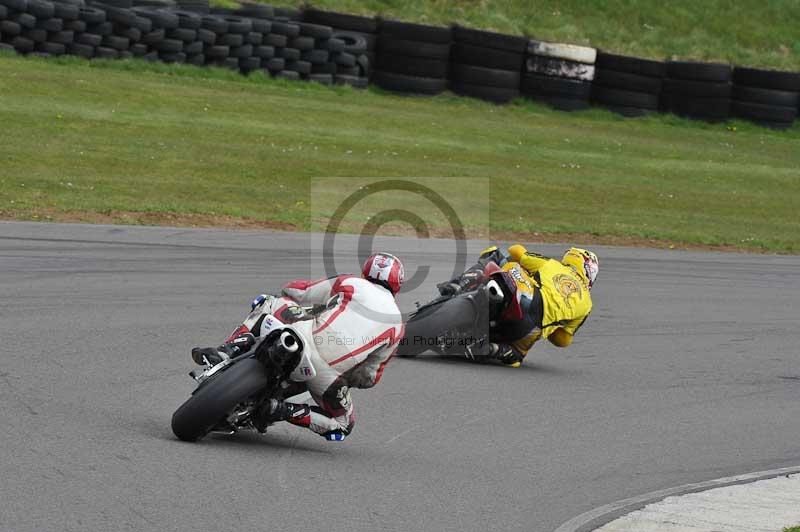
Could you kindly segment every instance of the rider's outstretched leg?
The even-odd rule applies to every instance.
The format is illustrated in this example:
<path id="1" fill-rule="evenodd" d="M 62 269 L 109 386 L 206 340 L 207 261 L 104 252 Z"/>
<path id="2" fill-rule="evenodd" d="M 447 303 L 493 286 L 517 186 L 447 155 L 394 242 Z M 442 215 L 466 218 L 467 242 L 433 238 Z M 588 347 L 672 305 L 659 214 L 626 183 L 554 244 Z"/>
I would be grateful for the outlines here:
<path id="1" fill-rule="evenodd" d="M 191 353 L 192 359 L 199 365 L 204 365 L 207 363 L 213 365 L 217 364 L 227 358 L 232 358 L 240 354 L 248 351 L 255 345 L 256 339 L 251 333 L 245 333 L 215 348 L 211 347 L 194 347 Z"/>
<path id="2" fill-rule="evenodd" d="M 437 285 L 437 287 L 441 295 L 445 296 L 458 294 L 463 291 L 467 291 L 477 286 L 483 279 L 483 272 L 486 266 L 490 262 L 495 262 L 498 266 L 502 266 L 507 260 L 507 255 L 496 246 L 491 246 L 482 251 L 476 264 L 469 268 L 461 275 L 451 280 Z"/>
<path id="3" fill-rule="evenodd" d="M 255 420 L 257 429 L 261 423 L 264 427 L 268 424 L 280 421 L 286 421 L 294 425 L 307 428 L 331 441 L 343 441 L 353 428 L 355 420 L 353 412 L 339 416 L 334 415 L 317 406 L 292 403 L 271 399 L 264 407 Z"/>
<path id="4" fill-rule="evenodd" d="M 317 405 L 308 405 L 292 403 L 281 401 L 269 401 L 259 414 L 268 423 L 278 421 L 287 421 L 295 425 L 307 428 L 331 441 L 341 441 L 352 432 L 355 422 L 354 406 L 352 400 L 350 390 L 350 384 L 346 376 L 341 375 L 320 359 L 315 365 L 317 369 L 317 376 L 306 384 L 307 388 Z"/>
<path id="5" fill-rule="evenodd" d="M 491 360 L 496 360 L 504 365 L 515 368 L 520 367 L 525 355 L 513 346 L 507 344 L 484 341 L 480 341 L 467 347 L 465 355 L 468 359 L 478 362 L 487 362 Z"/>

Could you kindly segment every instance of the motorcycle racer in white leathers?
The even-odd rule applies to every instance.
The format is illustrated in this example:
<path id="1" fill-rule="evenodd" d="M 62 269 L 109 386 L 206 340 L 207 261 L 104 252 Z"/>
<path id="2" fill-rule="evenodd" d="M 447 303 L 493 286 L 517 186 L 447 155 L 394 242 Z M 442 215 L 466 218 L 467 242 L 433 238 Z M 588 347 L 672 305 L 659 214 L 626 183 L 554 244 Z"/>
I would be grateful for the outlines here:
<path id="1" fill-rule="evenodd" d="M 275 317 L 301 331 L 308 341 L 305 349 L 317 374 L 302 383 L 286 382 L 286 398 L 307 390 L 317 405 L 292 403 L 272 399 L 259 414 L 256 421 L 263 426 L 278 421 L 287 421 L 295 425 L 305 427 L 333 441 L 342 440 L 353 431 L 355 412 L 350 392 L 350 388 L 370 388 L 379 382 L 386 365 L 395 352 L 403 334 L 402 317 L 394 299 L 403 282 L 403 265 L 397 257 L 386 253 L 375 253 L 365 261 L 361 276 L 343 275 L 317 280 L 296 280 L 285 285 L 280 296 L 261 295 L 253 301 L 253 310 Z M 216 348 L 195 348 L 191 354 L 198 364 L 217 361 L 247 351 L 255 345 L 259 331 L 241 325 L 224 344 Z"/>

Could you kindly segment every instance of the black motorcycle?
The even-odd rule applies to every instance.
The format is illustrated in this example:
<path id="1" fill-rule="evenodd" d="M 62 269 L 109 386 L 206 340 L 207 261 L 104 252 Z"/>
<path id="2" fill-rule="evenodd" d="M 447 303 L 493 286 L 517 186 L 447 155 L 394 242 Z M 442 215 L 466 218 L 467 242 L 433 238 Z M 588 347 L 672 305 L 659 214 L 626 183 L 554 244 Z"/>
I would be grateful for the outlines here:
<path id="1" fill-rule="evenodd" d="M 429 350 L 442 355 L 465 355 L 469 358 L 480 359 L 484 346 L 488 346 L 491 334 L 501 323 L 521 320 L 522 312 L 517 296 L 517 284 L 509 273 L 502 271 L 494 262 L 490 262 L 484 270 L 483 276 L 472 286 L 458 294 L 439 297 L 418 307 L 406 321 L 404 338 L 400 343 L 397 354 L 401 356 L 413 357 Z"/>

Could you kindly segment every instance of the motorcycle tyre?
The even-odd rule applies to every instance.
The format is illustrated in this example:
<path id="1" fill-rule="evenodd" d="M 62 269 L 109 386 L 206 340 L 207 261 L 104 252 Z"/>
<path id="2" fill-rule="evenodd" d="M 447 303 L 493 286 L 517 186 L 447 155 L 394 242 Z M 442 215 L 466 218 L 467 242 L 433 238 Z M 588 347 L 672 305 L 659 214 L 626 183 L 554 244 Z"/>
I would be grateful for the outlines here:
<path id="1" fill-rule="evenodd" d="M 474 301 L 462 296 L 457 296 L 443 301 L 434 301 L 422 307 L 411 316 L 405 326 L 405 336 L 396 353 L 400 356 L 413 357 L 426 351 L 432 347 L 424 343 L 415 342 L 413 338 L 437 338 L 445 331 L 472 332 L 476 319 L 477 310 Z"/>
<path id="2" fill-rule="evenodd" d="M 173 415 L 171 424 L 173 432 L 180 440 L 192 442 L 202 438 L 229 415 L 236 405 L 245 401 L 265 388 L 269 381 L 267 370 L 264 365 L 254 358 L 248 358 L 232 365 L 196 389 L 192 396 L 177 409 Z"/>

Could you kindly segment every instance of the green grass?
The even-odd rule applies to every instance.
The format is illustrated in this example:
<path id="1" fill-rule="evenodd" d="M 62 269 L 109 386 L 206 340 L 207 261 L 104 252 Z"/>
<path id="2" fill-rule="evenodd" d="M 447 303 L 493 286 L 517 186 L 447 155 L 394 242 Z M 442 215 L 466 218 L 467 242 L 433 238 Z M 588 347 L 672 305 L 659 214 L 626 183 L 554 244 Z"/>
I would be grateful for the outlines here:
<path id="1" fill-rule="evenodd" d="M 784 528 L 783 532 L 800 532 L 800 526 L 794 526 L 796 527 L 792 527 Z"/>
<path id="2" fill-rule="evenodd" d="M 783 252 L 800 251 L 800 126 L 780 133 L 744 123 L 713 125 L 690 122 L 667 115 L 626 121 L 600 109 L 567 115 L 527 101 L 503 107 L 455 97 L 417 98 L 275 80 L 259 76 L 245 78 L 223 70 L 131 62 L 87 62 L 73 58 L 51 61 L 2 55 L 0 61 L 0 213 L 5 218 L 63 217 L 64 213 L 146 212 L 185 215 L 209 213 L 289 224 L 303 231 L 330 212 L 311 211 L 309 196 L 310 179 L 321 176 L 362 177 L 435 176 L 446 180 L 461 177 L 487 178 L 491 183 L 489 228 L 494 232 L 572 233 L 754 248 Z M 471 191 L 454 184 L 449 200 L 460 205 L 471 201 Z"/>
<path id="3" fill-rule="evenodd" d="M 736 64 L 800 70 L 800 29 L 800 3 L 796 0 L 670 0 L 495 0 L 313 0 L 312 4 L 321 8 L 353 13 L 383 15 L 404 20 L 440 24 L 455 22 L 470 26 L 535 37 L 540 39 L 589 45 L 620 53 L 663 59 L 668 57 L 728 61 Z M 299 0 L 269 0 L 271 4 L 300 5 Z"/>

